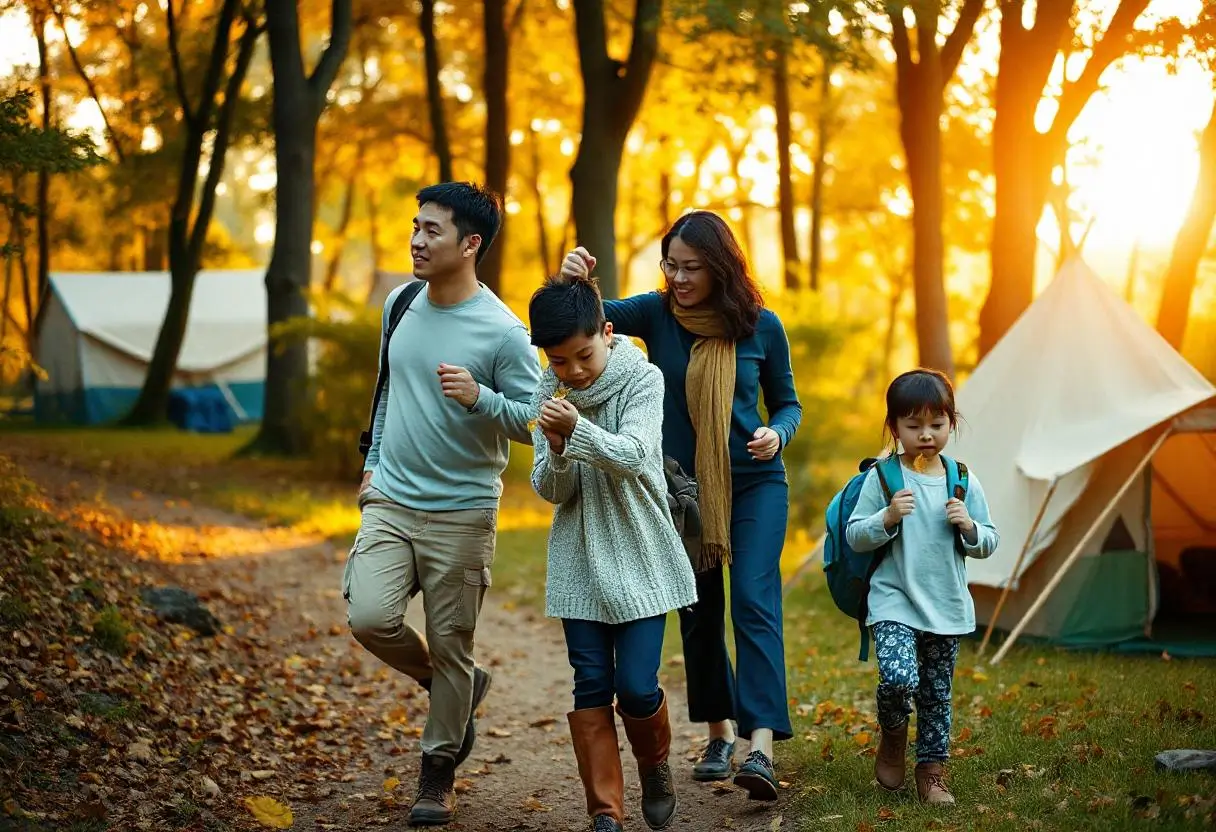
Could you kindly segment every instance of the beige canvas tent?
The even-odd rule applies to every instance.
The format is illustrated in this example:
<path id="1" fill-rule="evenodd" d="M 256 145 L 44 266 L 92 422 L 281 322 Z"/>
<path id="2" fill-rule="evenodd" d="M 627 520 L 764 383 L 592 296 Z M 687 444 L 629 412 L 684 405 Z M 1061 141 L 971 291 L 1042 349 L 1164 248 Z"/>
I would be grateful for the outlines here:
<path id="1" fill-rule="evenodd" d="M 1179 649 L 1216 655 L 1216 616 L 1216 572 L 1216 390 L 1078 258 L 1068 263 L 959 389 L 958 405 L 964 421 L 948 452 L 972 466 L 983 485 L 1002 539 L 998 550 L 989 560 L 968 560 L 968 575 L 982 632 L 990 624 L 1010 634 L 992 661 L 998 661 L 1017 636 L 1027 634 L 1070 645 L 1160 649 L 1162 630 L 1189 622 Z"/>

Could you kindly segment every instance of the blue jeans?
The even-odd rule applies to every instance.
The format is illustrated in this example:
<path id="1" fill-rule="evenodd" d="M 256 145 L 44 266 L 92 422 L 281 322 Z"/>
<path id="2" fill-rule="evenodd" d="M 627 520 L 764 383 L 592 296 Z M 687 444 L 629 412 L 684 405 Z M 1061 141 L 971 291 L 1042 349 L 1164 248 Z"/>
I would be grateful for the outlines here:
<path id="1" fill-rule="evenodd" d="M 611 706 L 615 697 L 622 712 L 632 718 L 645 719 L 656 713 L 663 701 L 658 679 L 666 619 L 663 615 L 614 625 L 584 620 L 562 619 L 570 664 L 574 671 L 574 706 L 576 710 Z"/>
<path id="2" fill-rule="evenodd" d="M 917 716 L 916 755 L 918 763 L 944 762 L 948 759 L 952 712 L 952 679 L 960 643 L 959 637 L 920 632 L 898 622 L 880 621 L 872 626 L 879 677 L 877 697 L 878 722 L 886 730 L 897 730 L 906 723 L 912 710 L 911 703 L 915 700 Z"/>
<path id="3" fill-rule="evenodd" d="M 788 486 L 783 472 L 734 478 L 731 532 L 732 562 L 730 568 L 731 607 L 738 667 L 733 669 L 725 640 L 725 593 L 722 567 L 697 575 L 698 602 L 690 609 L 680 612 L 687 682 L 690 721 L 698 724 L 737 719 L 740 735 L 748 739 L 754 729 L 771 729 L 777 741 L 792 737 L 788 705 L 784 651 L 780 562 L 788 520 Z"/>

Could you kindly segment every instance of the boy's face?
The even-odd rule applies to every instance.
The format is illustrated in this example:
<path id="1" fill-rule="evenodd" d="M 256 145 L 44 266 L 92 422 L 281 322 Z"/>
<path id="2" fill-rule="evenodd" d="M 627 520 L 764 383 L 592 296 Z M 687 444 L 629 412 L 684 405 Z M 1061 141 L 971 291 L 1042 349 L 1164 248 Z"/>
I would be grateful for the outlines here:
<path id="1" fill-rule="evenodd" d="M 611 322 L 607 322 L 600 334 L 589 336 L 579 333 L 559 344 L 544 349 L 548 361 L 560 383 L 572 389 L 584 389 L 594 382 L 604 371 L 608 359 L 609 347 L 613 331 Z"/>

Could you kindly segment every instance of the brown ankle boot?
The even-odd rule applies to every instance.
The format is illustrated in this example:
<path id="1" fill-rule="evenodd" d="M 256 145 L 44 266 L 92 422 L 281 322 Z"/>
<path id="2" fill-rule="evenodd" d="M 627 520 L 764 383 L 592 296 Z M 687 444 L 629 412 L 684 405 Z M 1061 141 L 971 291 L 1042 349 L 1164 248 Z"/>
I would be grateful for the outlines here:
<path id="1" fill-rule="evenodd" d="M 649 828 L 655 830 L 667 828 L 675 818 L 677 803 L 674 782 L 668 761 L 671 739 L 667 702 L 665 695 L 654 715 L 643 719 L 629 717 L 618 709 L 635 757 L 642 786 L 642 798 L 641 805 L 643 817 Z"/>
<path id="2" fill-rule="evenodd" d="M 875 760 L 875 774 L 878 784 L 886 789 L 894 791 L 903 787 L 906 777 L 906 753 L 908 734 L 908 724 L 906 721 L 900 729 L 889 731 L 880 727 L 881 737 Z"/>
<path id="3" fill-rule="evenodd" d="M 918 795 L 921 802 L 932 805 L 953 805 L 956 801 L 944 784 L 944 766 L 940 763 L 918 763 L 915 769 L 915 776 Z"/>
<path id="4" fill-rule="evenodd" d="M 574 710 L 567 714 L 580 777 L 585 791 L 588 815 L 593 818 L 608 816 L 619 825 L 623 822 L 624 782 L 615 720 L 611 706 Z"/>

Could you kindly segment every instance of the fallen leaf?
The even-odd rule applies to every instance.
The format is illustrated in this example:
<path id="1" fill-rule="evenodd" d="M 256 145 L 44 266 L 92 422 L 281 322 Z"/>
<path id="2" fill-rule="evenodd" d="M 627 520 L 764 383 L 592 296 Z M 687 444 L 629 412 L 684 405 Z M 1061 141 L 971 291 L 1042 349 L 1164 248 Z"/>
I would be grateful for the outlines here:
<path id="1" fill-rule="evenodd" d="M 507 730 L 495 727 L 491 727 L 487 732 L 488 736 L 499 738 L 511 737 L 511 732 Z"/>
<path id="2" fill-rule="evenodd" d="M 551 808 L 542 803 L 535 795 L 530 795 L 523 801 L 523 807 L 526 811 L 533 812 L 547 812 L 552 811 Z"/>
<path id="3" fill-rule="evenodd" d="M 382 787 L 385 791 L 390 792 L 394 790 L 401 782 L 399 778 L 395 777 L 390 777 L 383 781 Z"/>
<path id="4" fill-rule="evenodd" d="M 984 682 L 988 680 L 988 676 L 980 670 L 974 669 L 971 675 L 972 681 L 977 682 Z"/>
<path id="5" fill-rule="evenodd" d="M 896 819 L 899 816 L 891 809 L 885 806 L 878 809 L 877 818 L 884 821 Z"/>
<path id="6" fill-rule="evenodd" d="M 777 815 L 772 821 L 769 826 L 770 832 L 776 832 L 782 828 L 783 822 L 783 815 Z"/>
<path id="7" fill-rule="evenodd" d="M 127 755 L 129 758 L 139 762 L 150 762 L 153 757 L 153 752 L 151 746 L 145 741 L 138 741 L 127 746 Z"/>
<path id="8" fill-rule="evenodd" d="M 204 793 L 210 797 L 219 797 L 221 793 L 219 786 L 213 779 L 205 775 L 200 777 L 200 784 Z"/>
<path id="9" fill-rule="evenodd" d="M 865 746 L 869 744 L 871 739 L 871 732 L 863 731 L 855 735 L 854 739 L 858 746 Z"/>
<path id="10" fill-rule="evenodd" d="M 529 723 L 530 727 L 537 728 L 541 728 L 556 724 L 557 722 L 556 718 L 552 717 L 544 717 Z"/>
<path id="11" fill-rule="evenodd" d="M 288 829 L 292 827 L 294 820 L 290 808 L 271 797 L 263 796 L 256 797 L 246 797 L 243 803 L 258 822 L 265 827 L 277 829 Z"/>
<path id="12" fill-rule="evenodd" d="M 959 734 L 955 742 L 968 742 L 972 737 L 972 731 L 970 727 L 964 727 Z"/>

